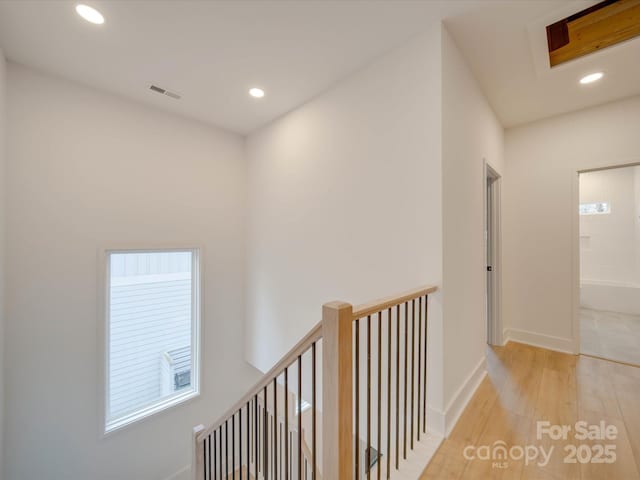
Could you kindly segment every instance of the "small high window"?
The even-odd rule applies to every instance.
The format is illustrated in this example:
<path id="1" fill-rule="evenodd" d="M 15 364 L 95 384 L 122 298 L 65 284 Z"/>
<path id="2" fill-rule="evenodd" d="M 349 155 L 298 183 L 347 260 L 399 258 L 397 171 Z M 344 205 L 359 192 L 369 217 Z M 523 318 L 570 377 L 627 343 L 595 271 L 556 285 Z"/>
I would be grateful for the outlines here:
<path id="1" fill-rule="evenodd" d="M 198 250 L 167 250 L 163 251 L 107 251 L 107 319 L 106 418 L 105 431 L 109 432 L 194 397 L 199 393 L 198 376 L 199 286 Z"/>
<path id="2" fill-rule="evenodd" d="M 584 203 L 579 205 L 579 211 L 580 215 L 587 215 L 610 214 L 610 204 L 607 202 L 595 202 L 593 203 Z"/>

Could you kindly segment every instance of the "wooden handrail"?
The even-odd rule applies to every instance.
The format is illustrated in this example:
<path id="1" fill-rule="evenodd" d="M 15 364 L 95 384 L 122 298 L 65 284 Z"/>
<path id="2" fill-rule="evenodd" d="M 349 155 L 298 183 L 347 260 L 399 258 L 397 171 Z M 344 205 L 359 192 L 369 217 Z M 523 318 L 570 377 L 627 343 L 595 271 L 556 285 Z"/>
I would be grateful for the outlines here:
<path id="1" fill-rule="evenodd" d="M 353 321 L 376 313 L 417 298 L 433 293 L 438 290 L 438 286 L 425 286 L 407 291 L 398 295 L 390 296 L 382 299 L 367 303 L 354 307 L 353 312 Z"/>
<path id="2" fill-rule="evenodd" d="M 304 337 L 274 366 L 263 376 L 261 380 L 254 385 L 243 397 L 230 408 L 211 426 L 200 432 L 197 437 L 198 442 L 202 442 L 208 435 L 212 433 L 225 423 L 225 422 L 257 394 L 261 392 L 264 388 L 272 383 L 274 378 L 278 376 L 283 372 L 285 368 L 290 366 L 297 358 L 308 350 L 314 342 L 322 338 L 322 322 L 320 322 Z"/>

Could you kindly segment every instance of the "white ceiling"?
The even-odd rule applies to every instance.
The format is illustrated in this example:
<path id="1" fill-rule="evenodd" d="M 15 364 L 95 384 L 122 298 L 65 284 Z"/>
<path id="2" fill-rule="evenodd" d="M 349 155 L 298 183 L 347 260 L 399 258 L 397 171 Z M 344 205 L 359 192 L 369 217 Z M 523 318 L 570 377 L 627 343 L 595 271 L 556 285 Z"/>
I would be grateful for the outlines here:
<path id="1" fill-rule="evenodd" d="M 286 1 L 82 0 L 105 14 L 106 22 L 101 27 L 87 23 L 76 14 L 74 1 L 0 0 L 0 46 L 10 60 L 27 65 L 241 133 L 247 133 L 307 101 L 349 74 L 423 29 L 429 20 L 466 9 L 472 2 L 405 1 Z M 149 82 L 182 94 L 182 100 L 176 100 L 148 91 Z M 268 95 L 260 100 L 251 99 L 246 93 L 253 85 L 264 88 Z"/>
<path id="2" fill-rule="evenodd" d="M 499 5 L 491 4 L 471 13 L 467 12 L 446 20 L 445 24 L 469 63 L 485 94 L 505 127 L 510 127 L 558 114 L 576 110 L 627 97 L 640 94 L 640 37 L 553 68 L 549 68 L 546 41 L 545 26 L 579 11 L 598 2 L 592 1 L 541 0 L 536 2 L 505 2 Z M 583 76 L 594 71 L 603 71 L 606 75 L 601 81 L 588 85 L 581 85 L 577 82 Z"/>
<path id="3" fill-rule="evenodd" d="M 635 40 L 551 70 L 545 64 L 545 25 L 595 2 L 561 0 L 411 1 L 314 1 L 83 0 L 103 12 L 107 23 L 98 27 L 84 21 L 74 12 L 75 2 L 64 0 L 0 0 L 0 47 L 11 60 L 243 134 L 252 131 L 305 102 L 442 17 L 502 122 L 508 126 L 640 93 L 640 40 Z M 604 70 L 606 79 L 588 87 L 580 87 L 576 80 L 591 70 Z M 150 83 L 181 93 L 181 101 L 148 91 Z M 259 101 L 248 96 L 247 90 L 255 85 L 266 89 L 267 96 Z"/>

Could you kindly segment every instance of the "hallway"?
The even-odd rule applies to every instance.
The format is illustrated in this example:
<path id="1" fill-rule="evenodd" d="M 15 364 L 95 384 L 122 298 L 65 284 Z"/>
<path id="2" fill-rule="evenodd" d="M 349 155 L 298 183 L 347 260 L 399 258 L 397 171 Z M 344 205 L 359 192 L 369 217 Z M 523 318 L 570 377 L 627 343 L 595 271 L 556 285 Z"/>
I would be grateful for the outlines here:
<path id="1" fill-rule="evenodd" d="M 640 368 L 583 356 L 573 356 L 511 342 L 504 347 L 487 348 L 487 376 L 468 405 L 451 435 L 443 443 L 421 478 L 422 480 L 441 479 L 483 479 L 490 478 L 513 479 L 622 479 L 627 480 L 640 479 L 640 410 L 637 405 L 640 394 Z M 492 445 L 502 439 L 508 448 L 517 445 L 533 445 L 543 447 L 548 452 L 551 445 L 555 447 L 547 466 L 538 467 L 535 460 L 528 465 L 522 460 L 494 466 L 494 460 L 465 459 L 463 453 L 467 446 Z M 579 445 L 584 444 L 615 444 L 616 459 L 615 463 L 564 463 L 567 444 Z M 592 425 L 602 421 L 617 428 L 618 434 L 615 440 L 582 441 L 574 439 L 575 423 L 581 419 Z M 540 420 L 546 420 L 553 424 L 570 425 L 572 429 L 567 440 L 552 441 L 545 435 L 538 441 L 536 422 Z M 595 457 L 597 447 L 592 450 Z"/>

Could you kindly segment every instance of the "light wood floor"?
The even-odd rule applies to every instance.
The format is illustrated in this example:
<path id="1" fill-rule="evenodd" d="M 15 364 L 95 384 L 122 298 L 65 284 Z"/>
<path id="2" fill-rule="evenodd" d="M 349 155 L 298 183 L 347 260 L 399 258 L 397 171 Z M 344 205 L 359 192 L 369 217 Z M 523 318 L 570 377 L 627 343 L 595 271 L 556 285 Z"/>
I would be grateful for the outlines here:
<path id="1" fill-rule="evenodd" d="M 560 480 L 580 479 L 632 480 L 640 478 L 640 368 L 588 357 L 563 354 L 511 342 L 504 347 L 488 347 L 487 360 L 489 373 L 465 410 L 451 435 L 442 444 L 422 476 L 421 480 L 467 479 L 472 480 L 497 479 L 556 479 Z M 555 446 L 548 466 L 526 465 L 524 461 L 509 461 L 507 468 L 494 468 L 491 460 L 466 460 L 462 454 L 467 445 L 490 445 L 499 440 L 506 442 L 508 448 L 515 445 Z M 618 435 L 615 441 L 579 441 L 574 439 L 572 430 L 568 441 L 537 440 L 536 422 L 540 420 L 547 420 L 554 424 L 574 425 L 579 419 L 594 424 L 604 421 L 617 427 Z M 617 460 L 613 464 L 564 463 L 565 447 L 569 443 L 576 444 L 615 444 Z"/>

